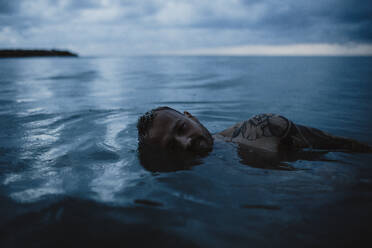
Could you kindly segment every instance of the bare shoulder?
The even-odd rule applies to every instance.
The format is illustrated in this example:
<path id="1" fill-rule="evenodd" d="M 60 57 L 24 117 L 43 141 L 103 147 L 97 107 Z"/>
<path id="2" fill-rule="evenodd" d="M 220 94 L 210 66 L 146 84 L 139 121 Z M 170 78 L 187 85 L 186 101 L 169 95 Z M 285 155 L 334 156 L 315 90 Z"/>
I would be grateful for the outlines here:
<path id="1" fill-rule="evenodd" d="M 242 144 L 253 146 L 267 146 L 271 148 L 268 150 L 275 150 L 279 144 L 281 140 L 285 138 L 288 134 L 292 126 L 292 122 L 286 118 L 280 115 L 268 113 L 266 114 L 259 114 L 252 117 L 245 121 L 240 122 L 225 130 L 218 134 L 223 136 L 230 141 Z"/>
<path id="2" fill-rule="evenodd" d="M 283 116 L 275 114 L 267 113 L 265 114 L 260 114 L 253 116 L 247 120 L 238 123 L 219 133 L 223 136 L 233 138 L 241 137 L 250 140 L 255 140 L 264 137 L 272 137 L 285 138 L 291 128 L 292 122 Z"/>

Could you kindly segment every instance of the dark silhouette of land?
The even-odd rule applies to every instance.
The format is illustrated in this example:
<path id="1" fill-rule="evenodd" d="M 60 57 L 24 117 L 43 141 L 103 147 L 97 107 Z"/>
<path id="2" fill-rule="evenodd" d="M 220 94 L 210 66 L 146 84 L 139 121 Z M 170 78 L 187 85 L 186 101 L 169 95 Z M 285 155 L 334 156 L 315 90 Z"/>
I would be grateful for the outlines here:
<path id="1" fill-rule="evenodd" d="M 78 55 L 69 51 L 59 50 L 53 50 L 55 49 L 49 50 L 39 50 L 19 49 L 0 49 L 0 58 L 4 58 L 25 57 L 47 57 L 51 56 L 56 57 L 54 56 L 71 57 L 78 57 Z"/>

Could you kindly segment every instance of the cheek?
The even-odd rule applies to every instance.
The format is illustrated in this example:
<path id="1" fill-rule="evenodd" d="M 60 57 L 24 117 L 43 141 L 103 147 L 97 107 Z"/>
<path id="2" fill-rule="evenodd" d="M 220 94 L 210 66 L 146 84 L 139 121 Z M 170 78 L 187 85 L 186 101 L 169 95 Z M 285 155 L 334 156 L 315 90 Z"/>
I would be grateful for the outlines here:
<path id="1" fill-rule="evenodd" d="M 209 141 L 211 143 L 213 143 L 213 138 L 209 131 L 208 132 L 208 128 L 207 130 L 203 125 L 202 127 L 201 125 L 202 131 L 204 135 Z"/>
<path id="2" fill-rule="evenodd" d="M 192 119 L 189 124 L 192 130 L 196 130 L 208 139 L 210 140 L 208 141 L 213 143 L 213 139 L 210 133 L 207 128 L 206 128 L 196 119 Z"/>

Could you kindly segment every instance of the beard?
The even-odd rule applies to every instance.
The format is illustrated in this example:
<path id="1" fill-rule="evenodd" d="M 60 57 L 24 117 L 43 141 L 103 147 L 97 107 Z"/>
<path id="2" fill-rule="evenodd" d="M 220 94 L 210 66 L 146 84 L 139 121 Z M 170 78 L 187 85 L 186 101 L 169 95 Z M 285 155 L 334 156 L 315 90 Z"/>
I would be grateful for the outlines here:
<path id="1" fill-rule="evenodd" d="M 199 122 L 198 123 L 202 130 L 203 134 L 199 136 L 192 139 L 191 145 L 188 149 L 194 153 L 201 155 L 205 155 L 212 151 L 213 147 L 213 138 L 209 131 Z"/>

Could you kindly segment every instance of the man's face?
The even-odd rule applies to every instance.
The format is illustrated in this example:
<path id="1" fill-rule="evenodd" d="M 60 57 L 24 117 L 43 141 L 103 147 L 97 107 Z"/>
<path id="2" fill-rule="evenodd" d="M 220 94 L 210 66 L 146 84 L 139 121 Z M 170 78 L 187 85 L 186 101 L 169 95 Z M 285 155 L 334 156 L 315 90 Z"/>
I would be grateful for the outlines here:
<path id="1" fill-rule="evenodd" d="M 159 110 L 156 114 L 153 124 L 149 132 L 149 141 L 153 144 L 158 144 L 165 149 L 181 151 L 191 151 L 197 153 L 203 153 L 211 151 L 213 147 L 213 138 L 207 129 L 193 116 L 187 112 L 181 114 L 172 110 Z"/>

